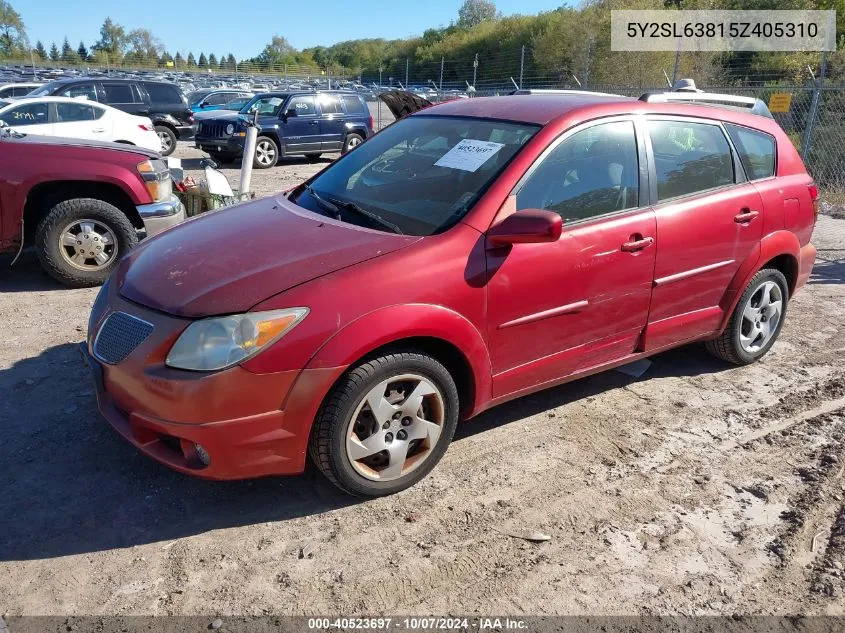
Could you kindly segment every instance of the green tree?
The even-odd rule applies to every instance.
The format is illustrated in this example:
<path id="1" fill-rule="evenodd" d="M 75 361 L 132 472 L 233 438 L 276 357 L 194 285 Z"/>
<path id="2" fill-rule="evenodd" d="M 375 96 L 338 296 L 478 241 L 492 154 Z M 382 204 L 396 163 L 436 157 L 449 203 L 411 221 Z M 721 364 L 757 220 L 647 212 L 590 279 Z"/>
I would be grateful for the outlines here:
<path id="1" fill-rule="evenodd" d="M 114 22 L 108 16 L 100 29 L 100 40 L 93 45 L 94 50 L 105 52 L 112 61 L 119 61 L 125 52 L 129 43 L 129 39 L 125 31 L 124 27 Z"/>
<path id="2" fill-rule="evenodd" d="M 67 37 L 65 37 L 63 43 L 61 51 L 61 62 L 72 63 L 78 61 L 78 56 L 76 52 L 70 44 Z"/>
<path id="3" fill-rule="evenodd" d="M 200 68 L 207 68 L 208 64 L 207 58 L 203 52 L 201 52 L 199 57 L 197 66 Z"/>
<path id="4" fill-rule="evenodd" d="M 42 42 L 39 40 L 37 42 L 33 52 L 34 56 L 35 56 L 41 60 L 47 60 L 48 54 Z"/>
<path id="5" fill-rule="evenodd" d="M 153 34 L 147 29 L 134 29 L 127 35 L 127 41 L 134 58 L 140 63 L 157 63 L 160 55 L 164 50 L 164 46 L 161 40 Z"/>
<path id="6" fill-rule="evenodd" d="M 496 20 L 497 16 L 497 9 L 494 3 L 490 0 L 465 0 L 458 12 L 458 26 L 465 28 L 471 28 L 486 21 Z"/>
<path id="7" fill-rule="evenodd" d="M 234 71 L 237 69 L 237 63 L 234 55 L 230 53 L 226 59 L 226 65 L 229 70 Z"/>
<path id="8" fill-rule="evenodd" d="M 86 47 L 81 40 L 77 49 L 77 55 L 81 61 L 87 61 L 89 58 L 89 53 Z"/>
<path id="9" fill-rule="evenodd" d="M 217 58 L 215 54 L 211 53 L 209 56 L 208 61 L 208 66 L 213 69 L 217 70 L 219 66 Z"/>
<path id="10" fill-rule="evenodd" d="M 196 61 L 192 52 L 189 52 L 188 56 L 187 57 L 187 66 L 190 68 L 195 68 L 198 66 L 197 65 Z"/>
<path id="11" fill-rule="evenodd" d="M 258 64 L 261 68 L 273 68 L 278 69 L 287 64 L 294 64 L 297 62 L 296 55 L 296 51 L 289 43 L 285 37 L 274 35 L 270 43 L 265 48 L 260 55 L 252 60 Z"/>
<path id="12" fill-rule="evenodd" d="M 49 56 L 50 60 L 55 62 L 60 60 L 60 52 L 55 42 L 53 42 L 50 49 Z"/>
<path id="13" fill-rule="evenodd" d="M 177 50 L 177 52 L 174 58 L 174 63 L 176 68 L 184 68 L 185 66 L 185 62 L 183 58 L 179 52 Z"/>
<path id="14" fill-rule="evenodd" d="M 15 9 L 9 3 L 4 0 L 0 0 L 0 55 L 11 56 L 25 49 L 27 39 L 23 21 Z"/>

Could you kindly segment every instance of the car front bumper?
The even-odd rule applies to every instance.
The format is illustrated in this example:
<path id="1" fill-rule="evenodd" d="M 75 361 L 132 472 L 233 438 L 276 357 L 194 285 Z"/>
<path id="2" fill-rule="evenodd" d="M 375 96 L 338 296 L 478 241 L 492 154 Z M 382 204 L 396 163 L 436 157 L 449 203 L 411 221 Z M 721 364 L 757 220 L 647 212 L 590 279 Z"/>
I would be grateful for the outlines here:
<path id="1" fill-rule="evenodd" d="M 118 433 L 144 454 L 177 471 L 206 479 L 227 480 L 301 473 L 304 469 L 310 429 L 323 398 L 344 368 L 293 370 L 257 375 L 238 366 L 217 372 L 193 372 L 169 368 L 163 363 L 168 351 L 190 321 L 141 307 L 120 298 L 114 280 L 109 286 L 104 313 L 94 316 L 88 343 L 80 343 L 80 350 L 93 375 L 99 412 Z M 152 333 L 121 362 L 110 365 L 97 356 L 92 342 L 108 315 L 117 311 L 125 312 L 154 326 Z"/>
<path id="2" fill-rule="evenodd" d="M 177 136 L 179 140 L 187 140 L 193 137 L 195 133 L 195 129 L 193 125 L 181 125 L 176 127 Z"/>
<path id="3" fill-rule="evenodd" d="M 170 227 L 178 224 L 184 221 L 186 217 L 185 207 L 182 203 L 175 195 L 171 195 L 169 199 L 163 202 L 140 205 L 136 207 L 143 223 L 148 237 L 152 236 Z"/>
<path id="4" fill-rule="evenodd" d="M 243 155 L 244 147 L 244 137 L 229 137 L 221 138 L 195 137 L 195 146 L 202 151 L 209 153 L 229 154 L 237 156 Z"/>

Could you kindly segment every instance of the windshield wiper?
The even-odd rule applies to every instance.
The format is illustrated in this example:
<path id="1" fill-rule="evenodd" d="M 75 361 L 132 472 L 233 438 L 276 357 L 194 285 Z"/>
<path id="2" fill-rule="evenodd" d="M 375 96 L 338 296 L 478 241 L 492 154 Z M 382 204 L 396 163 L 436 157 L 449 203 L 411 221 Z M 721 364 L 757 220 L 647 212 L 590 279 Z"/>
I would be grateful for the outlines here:
<path id="1" fill-rule="evenodd" d="M 324 199 L 316 193 L 316 191 L 309 185 L 305 185 L 304 189 L 308 192 L 321 208 L 331 213 L 334 219 L 341 219 L 340 209 L 334 204 Z"/>
<path id="2" fill-rule="evenodd" d="M 352 211 L 362 216 L 371 220 L 377 224 L 397 234 L 403 235 L 402 230 L 395 224 L 374 213 L 362 208 L 353 202 L 335 199 L 330 199 L 329 202 L 337 207 Z"/>

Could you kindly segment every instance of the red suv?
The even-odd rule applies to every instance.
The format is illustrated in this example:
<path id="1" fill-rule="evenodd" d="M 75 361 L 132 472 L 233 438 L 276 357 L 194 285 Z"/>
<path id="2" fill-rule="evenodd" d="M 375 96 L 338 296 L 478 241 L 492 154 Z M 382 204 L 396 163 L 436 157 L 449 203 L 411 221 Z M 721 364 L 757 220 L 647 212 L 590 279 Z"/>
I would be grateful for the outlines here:
<path id="1" fill-rule="evenodd" d="M 332 482 L 352 494 L 373 496 L 394 493 L 422 479 L 445 453 L 459 419 L 468 419 L 496 404 L 694 341 L 706 341 L 709 351 L 734 364 L 753 363 L 770 349 L 782 327 L 789 298 L 808 279 L 816 254 L 809 240 L 815 223 L 817 190 L 788 138 L 770 117 L 719 105 L 662 103 L 596 94 L 510 96 L 456 101 L 419 111 L 388 127 L 291 192 L 200 217 L 143 243 L 123 260 L 93 305 L 86 351 L 97 380 L 99 409 L 112 426 L 144 453 L 181 472 L 220 480 L 302 472 L 307 453 Z"/>

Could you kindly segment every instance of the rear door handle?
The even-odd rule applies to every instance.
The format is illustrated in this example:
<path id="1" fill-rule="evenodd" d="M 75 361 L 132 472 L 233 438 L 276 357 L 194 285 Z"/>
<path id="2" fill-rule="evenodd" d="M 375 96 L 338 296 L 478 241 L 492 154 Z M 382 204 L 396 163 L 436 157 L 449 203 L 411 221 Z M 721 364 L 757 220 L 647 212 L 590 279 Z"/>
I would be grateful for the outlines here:
<path id="1" fill-rule="evenodd" d="M 308 123 L 311 125 L 318 125 L 319 123 L 320 122 L 315 120 Z"/>
<path id="2" fill-rule="evenodd" d="M 105 129 L 103 128 L 96 128 L 91 131 L 95 133 L 100 133 L 105 132 Z"/>
<path id="3" fill-rule="evenodd" d="M 743 208 L 739 214 L 734 217 L 734 221 L 737 223 L 746 223 L 751 221 L 759 215 L 759 211 L 755 210 L 751 210 L 747 208 Z"/>
<path id="4" fill-rule="evenodd" d="M 636 238 L 622 244 L 620 249 L 624 252 L 635 252 L 640 251 L 650 246 L 654 242 L 654 238 L 650 237 L 632 236 L 632 238 Z"/>

